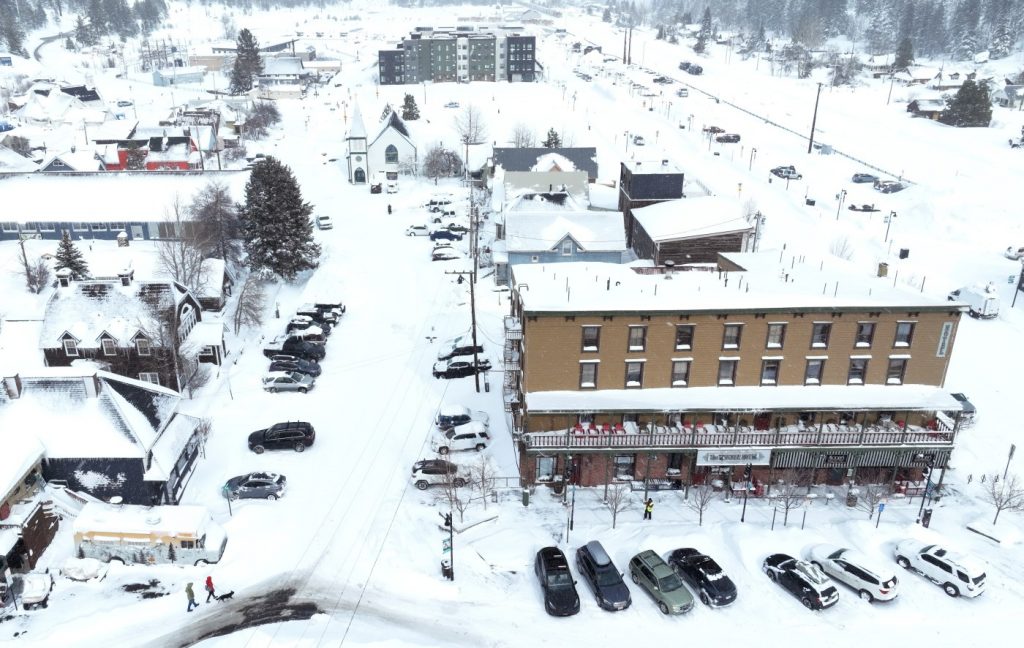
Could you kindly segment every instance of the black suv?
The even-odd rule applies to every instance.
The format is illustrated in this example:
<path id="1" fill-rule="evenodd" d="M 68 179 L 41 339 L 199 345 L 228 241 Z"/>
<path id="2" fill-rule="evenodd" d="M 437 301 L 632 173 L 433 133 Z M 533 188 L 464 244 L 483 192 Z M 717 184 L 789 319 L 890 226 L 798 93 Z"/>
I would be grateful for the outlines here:
<path id="1" fill-rule="evenodd" d="M 326 354 L 324 345 L 304 341 L 302 338 L 295 336 L 280 336 L 267 343 L 263 350 L 264 355 L 269 358 L 278 355 L 285 354 L 295 356 L 307 360 L 319 360 L 324 358 Z"/>
<path id="2" fill-rule="evenodd" d="M 321 366 L 314 362 L 297 358 L 290 360 L 276 359 L 272 361 L 268 371 L 273 372 L 277 371 L 292 372 L 297 372 L 315 377 L 321 376 Z"/>
<path id="3" fill-rule="evenodd" d="M 684 548 L 672 551 L 667 561 L 677 574 L 697 592 L 701 601 L 706 605 L 712 607 L 724 607 L 736 601 L 737 591 L 735 585 L 718 564 L 711 558 L 692 548 Z"/>
<path id="4" fill-rule="evenodd" d="M 248 438 L 248 448 L 257 454 L 262 454 L 265 450 L 282 449 L 293 449 L 297 452 L 302 452 L 308 447 L 313 445 L 315 438 L 315 431 L 312 425 L 307 422 L 291 421 L 275 424 L 265 429 L 258 430 L 250 434 Z"/>
<path id="5" fill-rule="evenodd" d="M 554 546 L 541 549 L 536 555 L 535 570 L 544 594 L 545 609 L 550 616 L 569 616 L 577 614 L 580 610 L 580 602 L 569 566 L 565 556 L 561 550 Z"/>
<path id="6" fill-rule="evenodd" d="M 795 597 L 807 608 L 813 610 L 821 610 L 836 604 L 839 598 L 838 592 L 830 579 L 820 568 L 805 561 L 799 560 L 785 554 L 772 554 L 764 560 L 762 568 L 769 578 L 780 585 Z"/>
<path id="7" fill-rule="evenodd" d="M 605 610 L 616 611 L 628 608 L 631 604 L 631 595 L 622 578 L 623 574 L 619 572 L 602 546 L 598 541 L 591 541 L 577 550 L 576 557 L 578 570 L 589 584 L 595 595 L 598 605 Z"/>

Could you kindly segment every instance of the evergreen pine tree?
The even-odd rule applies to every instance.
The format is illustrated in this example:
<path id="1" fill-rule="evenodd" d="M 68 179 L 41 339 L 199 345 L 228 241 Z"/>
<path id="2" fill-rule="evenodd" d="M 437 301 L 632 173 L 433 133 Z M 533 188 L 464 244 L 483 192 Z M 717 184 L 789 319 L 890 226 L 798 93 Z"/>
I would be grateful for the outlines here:
<path id="1" fill-rule="evenodd" d="M 245 189 L 245 202 L 240 211 L 245 248 L 248 255 L 247 262 L 251 271 L 272 273 L 290 281 L 300 272 L 317 267 L 321 249 L 313 240 L 312 205 L 303 201 L 299 186 L 290 168 L 271 156 L 255 165 Z"/>
<path id="2" fill-rule="evenodd" d="M 707 42 L 712 37 L 712 20 L 709 6 L 705 8 L 701 21 L 701 27 L 697 37 L 697 41 L 693 47 L 694 52 L 699 53 L 703 53 L 706 49 Z"/>
<path id="3" fill-rule="evenodd" d="M 940 117 L 941 122 L 958 127 L 988 127 L 991 122 L 992 112 L 991 99 L 986 85 L 977 83 L 971 79 L 967 79 L 953 98 L 947 99 L 947 108 Z"/>
<path id="4" fill-rule="evenodd" d="M 176 553 L 175 546 L 173 542 L 168 543 L 168 561 L 172 563 L 172 564 L 176 562 L 177 558 Z"/>
<path id="5" fill-rule="evenodd" d="M 554 128 L 550 128 L 547 134 L 546 139 L 542 142 L 542 146 L 548 148 L 557 148 L 561 147 L 561 141 L 559 136 L 557 132 Z"/>
<path id="6" fill-rule="evenodd" d="M 87 13 L 92 32 L 96 36 L 101 36 L 108 33 L 108 22 L 109 18 L 106 12 L 102 0 L 90 0 L 87 10 Z"/>
<path id="7" fill-rule="evenodd" d="M 402 119 L 408 121 L 417 120 L 421 117 L 414 96 L 407 93 L 405 96 L 402 111 Z"/>
<path id="8" fill-rule="evenodd" d="M 664 40 L 665 38 L 665 30 L 663 26 L 659 25 L 655 36 L 656 40 Z"/>
<path id="9" fill-rule="evenodd" d="M 976 54 L 979 48 L 978 31 L 981 10 L 979 0 L 962 0 L 955 9 L 950 25 L 950 32 L 952 44 L 952 55 L 958 60 L 969 60 Z"/>
<path id="10" fill-rule="evenodd" d="M 28 54 L 24 46 L 24 41 L 25 35 L 11 4 L 6 5 L 0 5 L 0 42 L 6 42 L 6 48 L 12 53 L 27 57 Z"/>
<path id="11" fill-rule="evenodd" d="M 66 268 L 72 272 L 73 277 L 80 279 L 85 278 L 89 276 L 88 266 L 81 252 L 74 244 L 68 232 L 64 231 L 55 255 L 55 270 L 60 270 Z"/>
<path id="12" fill-rule="evenodd" d="M 611 12 L 609 8 L 605 8 L 602 17 L 602 21 L 608 23 L 612 22 Z"/>
<path id="13" fill-rule="evenodd" d="M 236 56 L 230 77 L 230 85 L 229 90 L 231 94 L 240 94 L 247 92 L 253 88 L 253 77 L 263 71 L 263 65 L 257 40 L 248 29 L 243 28 L 239 33 L 236 46 Z"/>
<path id="14" fill-rule="evenodd" d="M 92 28 L 82 15 L 78 15 L 76 18 L 76 22 L 74 30 L 75 35 L 75 39 L 81 46 L 89 46 L 95 44 L 96 40 Z"/>
<path id="15" fill-rule="evenodd" d="M 1009 16 L 1003 16 L 995 26 L 989 48 L 991 59 L 997 59 L 1004 58 L 1009 55 L 1014 45 L 1015 39 L 1013 35 L 1012 20 Z"/>
<path id="16" fill-rule="evenodd" d="M 894 65 L 894 69 L 898 70 L 906 68 L 914 62 L 914 57 L 913 46 L 910 38 L 904 38 L 900 43 L 895 54 Z"/>

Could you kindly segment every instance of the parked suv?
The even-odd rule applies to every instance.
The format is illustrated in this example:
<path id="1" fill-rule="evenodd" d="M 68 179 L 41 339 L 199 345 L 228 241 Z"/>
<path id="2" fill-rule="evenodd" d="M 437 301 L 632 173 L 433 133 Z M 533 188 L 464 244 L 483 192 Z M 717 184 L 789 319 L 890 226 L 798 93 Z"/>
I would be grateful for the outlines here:
<path id="1" fill-rule="evenodd" d="M 304 303 L 296 309 L 296 316 L 305 316 L 322 326 L 326 324 L 333 327 L 340 319 L 340 315 L 329 309 L 321 309 L 312 303 Z"/>
<path id="2" fill-rule="evenodd" d="M 305 341 L 300 337 L 289 335 L 282 335 L 276 337 L 268 342 L 263 350 L 264 355 L 269 358 L 277 355 L 286 354 L 309 360 L 319 360 L 324 358 L 326 354 L 325 345 Z"/>
<path id="3" fill-rule="evenodd" d="M 480 358 L 475 366 L 471 358 L 466 360 L 456 359 L 435 363 L 433 370 L 433 374 L 435 378 L 456 378 L 475 375 L 474 374 L 487 371 L 491 369 L 491 365 L 488 359 Z"/>
<path id="4" fill-rule="evenodd" d="M 646 550 L 632 557 L 629 564 L 629 569 L 633 582 L 643 588 L 653 597 L 662 613 L 667 614 L 680 614 L 688 612 L 693 608 L 694 600 L 680 578 L 658 554 L 651 550 Z"/>
<path id="5" fill-rule="evenodd" d="M 781 166 L 773 168 L 770 172 L 774 175 L 782 179 L 797 180 L 802 179 L 802 175 L 792 166 Z"/>
<path id="6" fill-rule="evenodd" d="M 544 595 L 545 609 L 548 614 L 554 616 L 569 616 L 577 614 L 580 609 L 580 601 L 568 563 L 562 551 L 556 547 L 546 547 L 537 552 L 535 563 L 535 572 L 539 581 Z"/>
<path id="7" fill-rule="evenodd" d="M 426 490 L 429 486 L 446 484 L 449 479 L 454 487 L 463 487 L 469 480 L 468 471 L 463 467 L 445 460 L 435 459 L 424 459 L 413 464 L 411 481 L 418 490 Z"/>
<path id="8" fill-rule="evenodd" d="M 442 228 L 431 232 L 429 236 L 430 240 L 434 241 L 439 240 L 448 240 L 461 241 L 463 237 L 461 234 L 451 231 L 450 229 Z"/>
<path id="9" fill-rule="evenodd" d="M 898 581 L 891 568 L 872 565 L 868 559 L 853 550 L 826 544 L 817 544 L 806 549 L 806 558 L 832 578 L 845 584 L 857 591 L 860 598 L 872 602 L 877 600 L 886 601 L 896 598 Z"/>
<path id="10" fill-rule="evenodd" d="M 737 593 L 736 586 L 713 559 L 692 548 L 683 548 L 672 551 L 668 559 L 668 563 L 683 580 L 690 584 L 704 604 L 711 607 L 723 607 L 731 604 L 736 601 Z"/>
<path id="11" fill-rule="evenodd" d="M 631 604 L 631 596 L 628 588 L 623 581 L 622 575 L 613 563 L 601 544 L 597 541 L 591 541 L 577 550 L 576 557 L 578 571 L 589 584 L 595 595 L 598 604 L 603 610 L 616 611 L 628 608 Z"/>
<path id="12" fill-rule="evenodd" d="M 466 424 L 475 421 L 482 423 L 486 427 L 489 423 L 489 416 L 486 412 L 480 411 L 472 411 L 465 407 L 457 405 L 445 405 L 440 408 L 437 416 L 436 423 L 437 427 L 441 429 L 445 429 Z"/>
<path id="13" fill-rule="evenodd" d="M 314 377 L 320 376 L 322 370 L 319 364 L 312 362 L 296 358 L 291 360 L 277 359 L 273 360 L 269 368 L 269 372 L 296 372 Z"/>
<path id="14" fill-rule="evenodd" d="M 800 601 L 807 609 L 818 610 L 830 607 L 838 602 L 839 598 L 838 592 L 833 583 L 822 570 L 808 562 L 796 559 L 785 554 L 772 554 L 763 561 L 762 569 L 772 581 L 780 585 Z"/>
<path id="15" fill-rule="evenodd" d="M 986 586 L 986 574 L 982 565 L 969 557 L 952 552 L 938 545 L 924 543 L 911 538 L 898 543 L 895 550 L 896 561 L 901 567 L 918 572 L 933 582 L 943 587 L 944 591 L 951 597 L 965 596 L 976 597 L 984 593 Z"/>
<path id="16" fill-rule="evenodd" d="M 432 443 L 435 451 L 442 455 L 447 455 L 453 451 L 472 450 L 481 451 L 489 445 L 490 437 L 485 424 L 478 422 L 471 422 L 466 424 L 444 430 Z"/>
<path id="17" fill-rule="evenodd" d="M 480 345 L 474 346 L 471 336 L 463 335 L 442 342 L 437 355 L 437 360 L 442 361 L 450 359 L 457 356 L 466 356 L 483 353 L 484 348 Z"/>
<path id="18" fill-rule="evenodd" d="M 293 449 L 297 452 L 302 452 L 308 447 L 313 445 L 315 438 L 315 430 L 309 422 L 291 421 L 274 424 L 267 428 L 255 431 L 248 436 L 248 448 L 257 454 L 262 454 L 265 450 L 280 449 Z"/>

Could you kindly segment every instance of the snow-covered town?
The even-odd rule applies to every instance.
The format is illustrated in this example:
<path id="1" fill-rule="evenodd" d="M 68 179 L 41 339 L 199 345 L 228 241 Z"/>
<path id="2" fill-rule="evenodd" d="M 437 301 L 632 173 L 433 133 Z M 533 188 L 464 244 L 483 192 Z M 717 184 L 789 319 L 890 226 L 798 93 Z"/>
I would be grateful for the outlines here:
<path id="1" fill-rule="evenodd" d="M 625 0 L 462 4 L 437 0 L 0 0 L 0 644 L 15 646 L 374 646 L 395 648 L 741 642 L 772 648 L 808 639 L 834 646 L 1008 644 L 1024 597 L 1024 460 L 1015 405 L 1024 358 L 1024 226 L 1017 187 L 1024 170 L 1024 2 L 1020 0 Z"/>

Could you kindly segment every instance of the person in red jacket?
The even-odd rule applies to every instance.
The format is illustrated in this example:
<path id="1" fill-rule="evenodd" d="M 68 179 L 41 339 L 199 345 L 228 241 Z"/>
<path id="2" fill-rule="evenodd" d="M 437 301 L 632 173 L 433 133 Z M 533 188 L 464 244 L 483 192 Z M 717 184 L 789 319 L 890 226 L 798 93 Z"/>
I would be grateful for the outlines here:
<path id="1" fill-rule="evenodd" d="M 205 588 L 208 593 L 208 597 L 206 602 L 209 602 L 211 598 L 216 598 L 215 590 L 213 582 L 212 577 L 208 575 L 205 582 Z"/>

